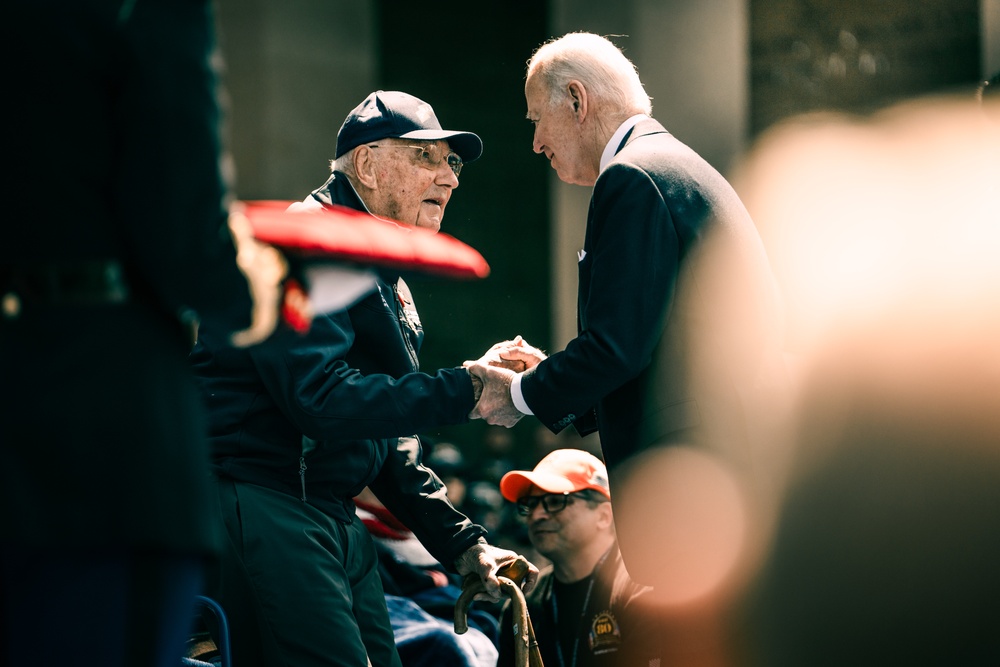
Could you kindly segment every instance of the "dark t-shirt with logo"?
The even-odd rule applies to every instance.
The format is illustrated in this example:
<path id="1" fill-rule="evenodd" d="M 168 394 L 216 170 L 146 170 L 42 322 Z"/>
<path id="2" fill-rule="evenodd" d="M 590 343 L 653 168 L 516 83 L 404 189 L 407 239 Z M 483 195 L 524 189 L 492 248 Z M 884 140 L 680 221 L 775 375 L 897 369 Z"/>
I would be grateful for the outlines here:
<path id="1" fill-rule="evenodd" d="M 616 546 L 593 575 L 576 582 L 563 583 L 556 580 L 551 567 L 542 571 L 536 586 L 526 597 L 528 612 L 539 646 L 543 663 L 547 667 L 606 667 L 614 665 L 650 665 L 663 654 L 659 644 L 661 637 L 655 618 L 641 608 L 642 598 L 651 590 L 630 580 L 621 562 Z M 515 667 L 511 603 L 506 604 L 501 619 L 498 667 Z"/>

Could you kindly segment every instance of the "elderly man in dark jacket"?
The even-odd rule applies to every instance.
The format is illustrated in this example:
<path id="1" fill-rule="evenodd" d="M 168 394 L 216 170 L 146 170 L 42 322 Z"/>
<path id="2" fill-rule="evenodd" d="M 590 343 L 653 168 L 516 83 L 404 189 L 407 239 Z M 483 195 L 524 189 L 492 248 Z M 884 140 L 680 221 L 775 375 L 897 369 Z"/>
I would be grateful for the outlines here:
<path id="1" fill-rule="evenodd" d="M 496 569 L 517 555 L 486 544 L 484 528 L 474 524 L 449 503 L 442 481 L 421 462 L 421 445 L 414 433 L 467 421 L 482 385 L 462 366 L 422 374 L 416 360 L 423 333 L 409 290 L 399 276 L 382 271 L 372 292 L 347 310 L 317 317 L 306 336 L 289 346 L 245 351 L 227 350 L 209 328 L 204 329 L 192 356 L 211 410 L 214 465 L 231 548 L 224 563 L 218 596 L 232 617 L 233 655 L 240 665 L 399 665 L 372 542 L 351 501 L 367 485 L 441 563 L 461 574 L 475 573 L 483 578 L 491 595 L 499 597 Z M 350 113 L 339 132 L 333 172 L 326 183 L 290 210 L 307 212 L 340 205 L 437 232 L 464 162 L 479 158 L 483 145 L 474 133 L 443 130 L 429 104 L 402 92 L 376 91 Z M 529 589 L 538 570 L 533 568 L 525 586 Z"/>

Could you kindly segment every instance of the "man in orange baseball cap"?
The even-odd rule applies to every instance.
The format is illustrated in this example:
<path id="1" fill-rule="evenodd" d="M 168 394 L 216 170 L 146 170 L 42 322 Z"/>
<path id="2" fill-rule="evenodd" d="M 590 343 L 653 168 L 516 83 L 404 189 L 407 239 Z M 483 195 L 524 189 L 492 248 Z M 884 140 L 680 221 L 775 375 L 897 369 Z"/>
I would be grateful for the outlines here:
<path id="1" fill-rule="evenodd" d="M 552 563 L 542 571 L 534 590 L 525 597 L 544 665 L 585 665 L 652 664 L 660 657 L 657 628 L 651 615 L 642 612 L 643 597 L 650 589 L 631 581 L 623 565 L 615 537 L 607 473 L 604 463 L 591 453 L 576 449 L 557 449 L 542 459 L 532 471 L 510 471 L 499 481 L 503 498 L 515 504 L 527 524 L 529 538 L 536 551 Z M 502 613 L 499 667 L 511 667 L 514 663 L 512 611 L 508 602 Z"/>

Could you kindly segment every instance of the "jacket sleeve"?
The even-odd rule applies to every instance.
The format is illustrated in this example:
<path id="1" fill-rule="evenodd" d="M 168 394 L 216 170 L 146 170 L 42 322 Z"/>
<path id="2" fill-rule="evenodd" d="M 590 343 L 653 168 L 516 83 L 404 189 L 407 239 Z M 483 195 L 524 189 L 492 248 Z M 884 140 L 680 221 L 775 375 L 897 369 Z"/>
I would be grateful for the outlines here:
<path id="1" fill-rule="evenodd" d="M 488 533 L 483 527 L 473 523 L 453 506 L 446 494 L 445 485 L 432 470 L 423 465 L 421 445 L 417 437 L 398 438 L 395 448 L 391 450 L 379 474 L 369 487 L 392 514 L 411 530 L 425 547 L 445 568 L 454 573 L 455 559 Z"/>
<path id="2" fill-rule="evenodd" d="M 465 423 L 474 404 L 472 384 L 468 371 L 463 368 L 445 368 L 434 373 L 412 372 L 397 377 L 381 373 L 364 373 L 347 362 L 355 337 L 349 314 L 342 312 L 316 317 L 307 335 L 291 344 L 258 346 L 251 351 L 253 362 L 271 398 L 291 422 L 307 437 L 322 441 L 337 441 L 405 436 L 443 426 Z"/>
<path id="3" fill-rule="evenodd" d="M 563 350 L 548 357 L 522 378 L 521 387 L 526 402 L 543 424 L 556 432 L 589 411 L 599 400 L 639 374 L 650 362 L 669 310 L 677 275 L 679 244 L 671 214 L 657 186 L 645 171 L 626 164 L 612 164 L 599 179 L 593 196 L 594 208 L 588 227 L 584 256 L 579 265 L 581 301 L 585 306 L 580 313 L 581 332 Z"/>

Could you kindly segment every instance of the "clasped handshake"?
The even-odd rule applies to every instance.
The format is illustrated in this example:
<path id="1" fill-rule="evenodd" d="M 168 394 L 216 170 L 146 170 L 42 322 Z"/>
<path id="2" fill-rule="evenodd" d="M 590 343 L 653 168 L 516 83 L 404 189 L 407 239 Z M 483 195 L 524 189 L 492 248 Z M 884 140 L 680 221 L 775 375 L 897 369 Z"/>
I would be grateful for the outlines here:
<path id="1" fill-rule="evenodd" d="M 471 374 L 477 403 L 469 414 L 470 419 L 483 419 L 490 424 L 511 428 L 525 415 L 514 404 L 511 394 L 511 383 L 517 375 L 532 368 L 547 357 L 545 353 L 529 344 L 518 335 L 514 339 L 495 344 L 477 361 L 467 361 L 463 364 Z"/>

